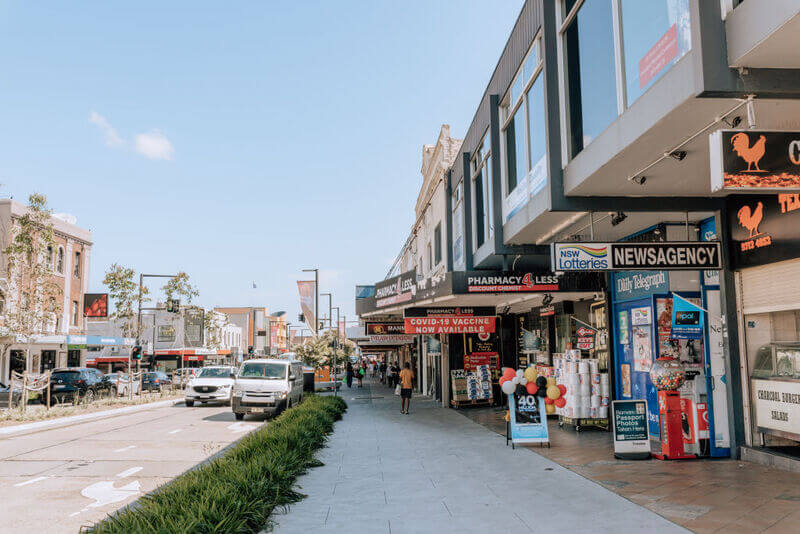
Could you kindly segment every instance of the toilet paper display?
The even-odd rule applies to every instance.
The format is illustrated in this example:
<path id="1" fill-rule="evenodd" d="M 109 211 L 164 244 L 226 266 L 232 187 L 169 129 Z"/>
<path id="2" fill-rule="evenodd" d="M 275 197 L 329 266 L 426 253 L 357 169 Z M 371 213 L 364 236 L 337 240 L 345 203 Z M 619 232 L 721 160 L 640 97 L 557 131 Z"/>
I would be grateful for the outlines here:
<path id="1" fill-rule="evenodd" d="M 451 370 L 451 385 L 454 401 L 481 400 L 488 400 L 493 398 L 492 391 L 491 372 L 488 365 L 477 366 L 475 371 L 469 372 L 462 370 Z"/>
<path id="2" fill-rule="evenodd" d="M 566 403 L 564 407 L 556 407 L 556 413 L 570 418 L 608 418 L 610 390 L 609 375 L 599 371 L 599 361 L 595 359 L 580 359 L 580 351 L 567 351 L 563 358 L 553 358 L 556 382 L 567 387 Z"/>

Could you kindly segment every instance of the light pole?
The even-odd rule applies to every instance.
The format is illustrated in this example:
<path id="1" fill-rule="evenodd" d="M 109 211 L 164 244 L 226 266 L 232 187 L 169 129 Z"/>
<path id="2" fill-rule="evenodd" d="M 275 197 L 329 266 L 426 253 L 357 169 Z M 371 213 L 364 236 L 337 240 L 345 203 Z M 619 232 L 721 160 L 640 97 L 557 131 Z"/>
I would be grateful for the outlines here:
<path id="1" fill-rule="evenodd" d="M 315 272 L 315 310 L 314 325 L 312 325 L 312 334 L 316 336 L 318 333 L 319 309 L 319 271 L 316 267 L 312 269 L 303 269 L 303 272 Z"/>
<path id="2" fill-rule="evenodd" d="M 334 342 L 334 354 L 333 358 L 334 374 L 334 395 L 337 396 L 336 379 L 335 375 L 337 363 L 338 340 L 339 336 L 338 323 L 340 315 L 340 311 L 339 307 L 333 307 L 331 310 L 330 317 L 332 320 L 332 309 L 336 309 L 337 313 L 337 324 L 335 337 Z"/>

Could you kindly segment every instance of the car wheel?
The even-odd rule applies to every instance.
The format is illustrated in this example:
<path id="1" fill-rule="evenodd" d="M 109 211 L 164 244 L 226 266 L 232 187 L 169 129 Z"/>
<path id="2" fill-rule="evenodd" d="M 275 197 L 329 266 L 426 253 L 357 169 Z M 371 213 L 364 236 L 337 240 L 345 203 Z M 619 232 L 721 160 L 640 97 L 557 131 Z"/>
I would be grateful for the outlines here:
<path id="1" fill-rule="evenodd" d="M 244 419 L 244 415 L 246 414 L 240 413 L 235 413 L 235 419 L 238 421 L 240 421 Z"/>
<path id="2" fill-rule="evenodd" d="M 194 405 L 194 401 L 192 401 L 186 400 L 185 403 L 186 406 L 189 407 L 193 407 Z"/>
<path id="3" fill-rule="evenodd" d="M 93 389 L 88 389 L 84 395 L 84 397 L 87 403 L 89 403 L 93 402 L 95 397 L 95 393 Z"/>
<path id="4" fill-rule="evenodd" d="M 112 398 L 116 398 L 118 395 L 118 391 L 116 387 L 114 386 L 112 386 L 109 390 L 109 397 Z"/>

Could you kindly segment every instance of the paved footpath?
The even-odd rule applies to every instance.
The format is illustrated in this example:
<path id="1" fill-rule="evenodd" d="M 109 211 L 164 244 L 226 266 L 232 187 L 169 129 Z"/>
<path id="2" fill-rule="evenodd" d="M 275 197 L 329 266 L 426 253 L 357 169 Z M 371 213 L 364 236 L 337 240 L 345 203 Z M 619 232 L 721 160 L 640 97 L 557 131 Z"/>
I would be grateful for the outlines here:
<path id="1" fill-rule="evenodd" d="M 341 393 L 350 406 L 319 458 L 326 464 L 299 478 L 298 485 L 307 498 L 291 507 L 286 515 L 276 515 L 274 531 L 279 534 L 317 532 L 380 533 L 473 533 L 490 534 L 504 532 L 688 532 L 676 524 L 527 449 L 506 447 L 504 438 L 452 410 L 443 409 L 423 396 L 412 399 L 411 415 L 399 414 L 399 399 L 387 387 L 366 383 L 363 389 L 343 389 Z"/>
<path id="2" fill-rule="evenodd" d="M 249 418 L 243 422 L 236 422 L 229 407 L 200 407 L 188 408 L 180 404 L 175 406 L 160 406 L 101 420 L 0 439 L 0 532 L 77 533 L 82 525 L 91 524 L 182 473 L 261 425 L 264 421 Z"/>

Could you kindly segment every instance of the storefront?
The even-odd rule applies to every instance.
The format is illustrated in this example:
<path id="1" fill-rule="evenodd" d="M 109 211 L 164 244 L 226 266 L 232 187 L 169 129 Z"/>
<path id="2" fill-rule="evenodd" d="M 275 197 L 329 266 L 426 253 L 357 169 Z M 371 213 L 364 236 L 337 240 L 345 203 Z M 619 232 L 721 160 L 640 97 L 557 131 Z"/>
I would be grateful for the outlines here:
<path id="1" fill-rule="evenodd" d="M 737 302 L 743 371 L 742 384 L 747 445 L 761 451 L 800 459 L 800 283 L 800 196 L 796 194 L 728 197 L 728 210 L 732 214 L 729 229 L 733 267 L 736 271 Z M 743 451 L 743 457 L 749 457 L 748 451 Z"/>
<path id="2" fill-rule="evenodd" d="M 156 350 L 153 359 L 153 370 L 163 371 L 169 374 L 180 368 L 198 368 L 203 367 L 205 361 L 208 359 L 215 362 L 217 355 L 217 351 L 212 349 L 198 348 L 192 347 L 181 349 L 172 349 Z"/>
<path id="3" fill-rule="evenodd" d="M 127 338 L 107 336 L 89 335 L 91 336 L 81 336 L 82 340 L 77 338 L 72 341 L 78 342 L 82 341 L 85 345 L 87 349 L 87 354 L 85 365 L 91 367 L 95 367 L 105 373 L 110 373 L 119 371 L 128 372 L 129 353 L 131 349 L 135 344 L 135 340 L 131 338 Z"/>

